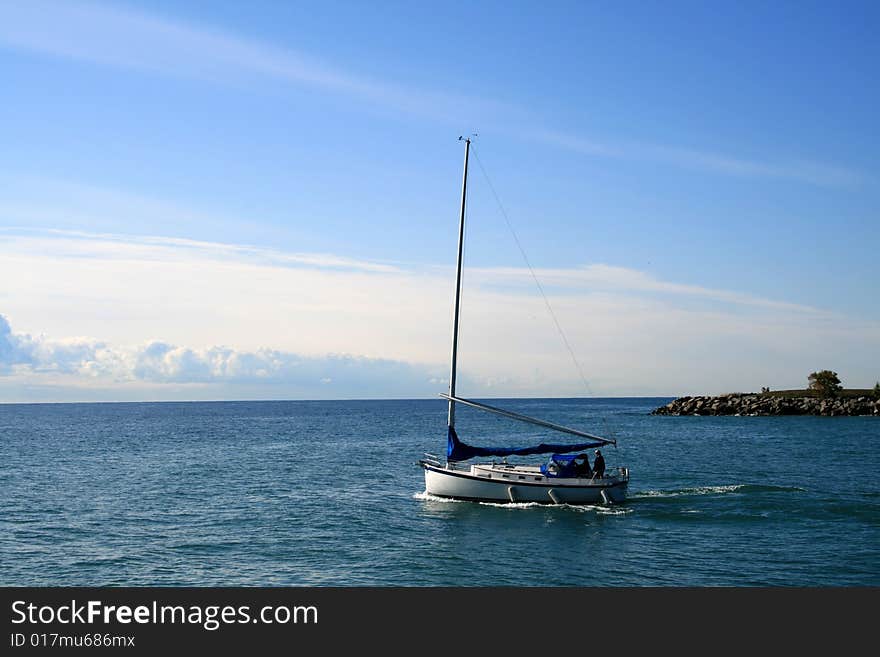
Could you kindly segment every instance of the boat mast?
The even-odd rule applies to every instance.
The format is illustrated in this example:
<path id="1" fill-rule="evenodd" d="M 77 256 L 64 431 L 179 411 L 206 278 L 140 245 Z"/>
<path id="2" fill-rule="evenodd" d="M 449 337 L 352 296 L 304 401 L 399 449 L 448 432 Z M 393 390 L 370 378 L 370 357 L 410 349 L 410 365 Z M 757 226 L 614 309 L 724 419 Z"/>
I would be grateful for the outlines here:
<path id="1" fill-rule="evenodd" d="M 452 347 L 451 356 L 451 368 L 449 392 L 448 421 L 448 427 L 454 430 L 455 410 L 455 395 L 458 339 L 459 333 L 460 300 L 461 292 L 462 270 L 466 196 L 469 151 L 471 140 L 465 137 L 465 149 L 460 214 L 456 281 L 455 292 Z"/>

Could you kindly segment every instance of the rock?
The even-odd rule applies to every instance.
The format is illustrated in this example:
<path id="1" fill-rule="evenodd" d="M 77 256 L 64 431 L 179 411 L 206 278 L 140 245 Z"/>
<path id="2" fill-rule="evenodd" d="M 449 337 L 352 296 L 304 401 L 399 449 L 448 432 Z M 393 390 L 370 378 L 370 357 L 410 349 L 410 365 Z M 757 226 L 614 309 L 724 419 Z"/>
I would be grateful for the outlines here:
<path id="1" fill-rule="evenodd" d="M 819 399 L 811 396 L 799 397 L 780 397 L 767 394 L 758 395 L 753 393 L 729 393 L 718 396 L 687 396 L 676 399 L 663 406 L 653 410 L 651 414 L 674 416 L 688 415 L 705 416 L 731 415 L 736 416 L 775 416 L 812 414 L 831 417 L 861 415 L 866 416 L 880 416 L 880 400 L 863 396 L 852 398 Z"/>

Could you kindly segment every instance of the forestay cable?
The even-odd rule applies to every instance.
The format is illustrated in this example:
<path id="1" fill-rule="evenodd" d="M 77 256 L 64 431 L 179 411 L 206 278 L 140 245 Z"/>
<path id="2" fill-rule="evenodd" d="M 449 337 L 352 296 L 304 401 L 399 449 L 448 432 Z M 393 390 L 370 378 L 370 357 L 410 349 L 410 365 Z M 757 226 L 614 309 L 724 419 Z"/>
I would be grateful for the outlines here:
<path id="1" fill-rule="evenodd" d="M 472 143 L 471 149 L 492 194 L 520 252 L 552 318 L 565 346 L 568 351 L 588 395 L 592 393 L 588 382 L 562 327 L 538 278 L 518 237 L 499 197 Z"/>

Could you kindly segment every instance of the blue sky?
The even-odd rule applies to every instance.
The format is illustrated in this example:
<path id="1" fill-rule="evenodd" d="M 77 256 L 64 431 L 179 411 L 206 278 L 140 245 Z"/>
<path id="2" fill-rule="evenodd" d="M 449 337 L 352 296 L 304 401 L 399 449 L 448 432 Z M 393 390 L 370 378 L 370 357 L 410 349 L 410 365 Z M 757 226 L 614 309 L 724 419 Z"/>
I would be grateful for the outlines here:
<path id="1" fill-rule="evenodd" d="M 799 386 L 813 369 L 832 367 L 852 386 L 870 386 L 880 375 L 880 319 L 876 291 L 880 173 L 877 114 L 880 10 L 875 3 L 442 3 L 60 3 L 0 2 L 0 270 L 0 313 L 9 328 L 0 351 L 0 400 L 55 399 L 424 396 L 444 387 L 461 157 L 458 134 L 478 132 L 475 148 L 555 306 L 590 383 L 586 392 L 523 274 L 523 263 L 479 168 L 472 169 L 462 354 L 463 373 L 473 395 L 669 394 Z M 217 355 L 219 346 L 239 355 L 281 354 L 256 383 Z M 166 345 L 164 366 L 144 369 L 157 344 Z M 372 375 L 338 371 L 341 353 Z M 315 376 L 290 377 L 290 362 L 309 363 Z"/>

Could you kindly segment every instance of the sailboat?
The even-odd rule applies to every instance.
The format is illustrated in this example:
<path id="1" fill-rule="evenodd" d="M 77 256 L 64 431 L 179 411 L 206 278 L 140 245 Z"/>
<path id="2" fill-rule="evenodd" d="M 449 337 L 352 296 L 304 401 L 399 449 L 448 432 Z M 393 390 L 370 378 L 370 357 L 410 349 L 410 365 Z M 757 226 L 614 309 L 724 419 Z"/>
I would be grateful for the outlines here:
<path id="1" fill-rule="evenodd" d="M 465 144 L 464 163 L 459 226 L 449 393 L 439 395 L 448 401 L 446 462 L 429 454 L 419 462 L 425 474 L 426 493 L 433 496 L 478 502 L 564 504 L 610 504 L 624 502 L 629 478 L 629 470 L 621 466 L 599 472 L 591 469 L 586 451 L 593 449 L 598 460 L 600 448 L 617 444 L 614 440 L 457 396 L 456 381 L 468 165 L 471 142 L 470 138 L 462 138 Z M 460 441 L 455 428 L 455 413 L 457 403 L 510 419 L 581 438 L 582 442 L 574 444 L 541 444 L 524 447 L 476 447 Z M 550 454 L 545 462 L 532 465 L 507 462 L 507 456 L 528 456 Z M 471 458 L 501 457 L 501 461 L 496 460 L 467 463 Z"/>

